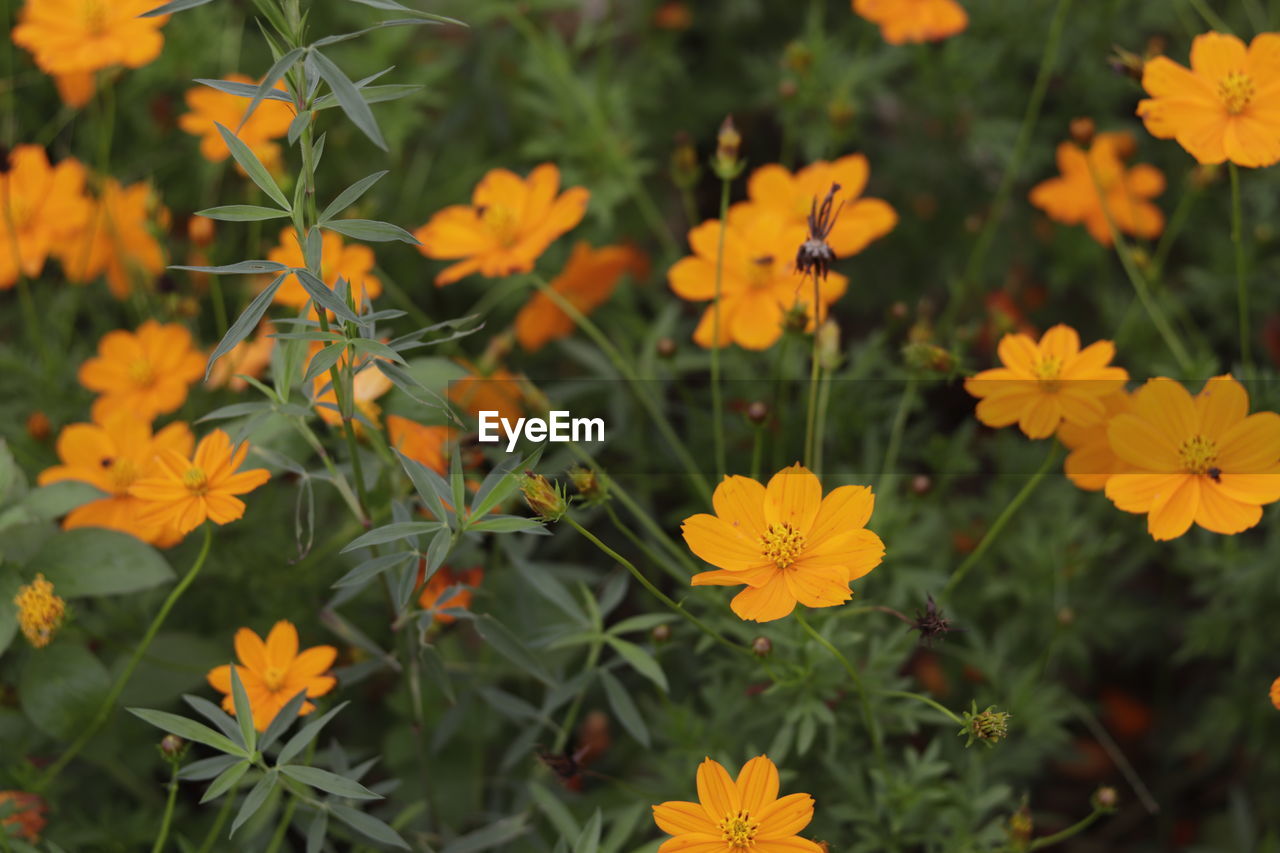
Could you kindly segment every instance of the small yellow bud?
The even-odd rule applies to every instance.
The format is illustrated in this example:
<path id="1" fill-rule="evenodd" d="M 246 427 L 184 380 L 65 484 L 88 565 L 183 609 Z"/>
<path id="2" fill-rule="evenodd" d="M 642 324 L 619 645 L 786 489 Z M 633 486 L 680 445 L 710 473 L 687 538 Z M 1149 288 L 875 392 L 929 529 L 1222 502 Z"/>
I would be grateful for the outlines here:
<path id="1" fill-rule="evenodd" d="M 33 647 L 42 648 L 50 643 L 63 621 L 65 614 L 65 601 L 54 593 L 54 586 L 39 572 L 31 584 L 21 586 L 13 601 L 18 608 L 18 619 L 22 632 Z"/>
<path id="2" fill-rule="evenodd" d="M 558 521 L 567 511 L 568 505 L 562 490 L 558 486 L 554 485 L 543 476 L 532 471 L 526 471 L 521 483 L 521 491 L 528 505 L 538 517 L 545 521 L 551 522 Z"/>

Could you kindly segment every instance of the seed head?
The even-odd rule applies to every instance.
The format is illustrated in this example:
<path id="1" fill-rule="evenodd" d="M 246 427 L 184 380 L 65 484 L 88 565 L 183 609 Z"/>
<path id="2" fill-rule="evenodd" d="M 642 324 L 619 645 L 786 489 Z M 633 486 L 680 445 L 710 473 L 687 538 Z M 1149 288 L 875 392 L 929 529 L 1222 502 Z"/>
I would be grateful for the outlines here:
<path id="1" fill-rule="evenodd" d="M 967 737 L 966 747 L 971 746 L 976 740 L 990 747 L 1006 737 L 1008 733 L 1008 722 L 1011 717 L 1009 713 L 996 710 L 993 705 L 981 712 L 977 712 L 975 701 L 970 711 L 963 712 L 964 724 L 957 734 Z"/>

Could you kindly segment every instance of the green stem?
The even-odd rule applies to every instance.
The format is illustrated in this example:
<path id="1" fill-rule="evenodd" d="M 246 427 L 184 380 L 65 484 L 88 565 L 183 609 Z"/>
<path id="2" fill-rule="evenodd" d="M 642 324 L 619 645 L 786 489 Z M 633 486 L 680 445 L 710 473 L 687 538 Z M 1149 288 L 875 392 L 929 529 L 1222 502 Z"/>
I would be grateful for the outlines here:
<path id="1" fill-rule="evenodd" d="M 587 692 L 585 687 L 577 693 L 556 736 L 552 750 L 552 754 L 560 754 L 565 749 L 572 734 Z M 602 650 L 603 643 L 602 639 L 595 639 L 591 645 L 582 672 L 590 673 L 595 670 Z"/>
<path id="2" fill-rule="evenodd" d="M 678 568 L 668 561 L 661 558 L 651 547 L 623 522 L 611 505 L 607 502 L 603 504 L 603 508 L 617 530 L 621 533 L 651 562 L 663 568 L 666 573 L 679 583 L 684 583 L 689 580 L 689 576 L 681 572 Z"/>
<path id="3" fill-rule="evenodd" d="M 1227 34 L 1234 34 L 1234 32 L 1228 24 L 1202 0 L 1188 0 L 1189 3 L 1211 28 L 1217 31 Z"/>
<path id="4" fill-rule="evenodd" d="M 1245 377 L 1251 379 L 1254 370 L 1249 312 L 1249 296 L 1246 273 L 1245 250 L 1243 236 L 1243 210 L 1241 198 L 1239 170 L 1234 162 L 1229 162 L 1229 169 L 1231 184 L 1232 206 L 1232 238 L 1235 248 L 1235 260 L 1238 301 L 1239 335 L 1242 361 Z"/>
<path id="5" fill-rule="evenodd" d="M 880 476 L 876 483 L 875 494 L 882 495 L 899 455 L 907 418 L 914 402 L 917 380 L 913 374 L 907 378 L 894 418 Z"/>
<path id="6" fill-rule="evenodd" d="M 219 810 L 214 823 L 210 828 L 197 853 L 209 853 L 218 842 L 221 837 L 222 830 L 230 817 L 241 782 L 239 779 L 223 797 L 223 803 Z"/>
<path id="7" fill-rule="evenodd" d="M 1039 468 L 1028 480 L 993 523 L 982 539 L 951 576 L 940 597 L 944 598 L 949 595 L 995 541 L 1004 528 L 1049 472 L 1058 459 L 1060 447 L 1055 439 Z"/>
<path id="8" fill-rule="evenodd" d="M 966 263 L 957 296 L 948 307 L 943 324 L 948 329 L 953 325 L 962 301 L 975 295 L 976 281 L 1012 193 L 1013 188 L 1030 149 L 1034 129 L 1039 117 L 1053 71 L 1072 0 L 1058 0 L 1050 26 L 1040 64 L 1016 140 L 1013 154 L 1006 166 L 983 228 Z"/>
<path id="9" fill-rule="evenodd" d="M 297 797 L 290 796 L 282 813 L 265 853 L 278 853 L 284 841 L 292 821 L 295 810 L 299 801 Z"/>
<path id="10" fill-rule="evenodd" d="M 635 565 L 615 551 L 583 527 L 569 515 L 565 515 L 562 519 L 609 557 L 628 570 L 641 585 L 670 609 L 687 620 L 705 634 L 726 647 L 741 653 L 752 655 L 751 650 L 728 639 L 697 617 L 685 610 L 682 605 L 676 602 L 656 587 Z"/>
<path id="11" fill-rule="evenodd" d="M 210 276 L 210 295 L 213 305 L 219 340 L 225 337 L 228 327 L 228 317 L 219 275 Z"/>
<path id="12" fill-rule="evenodd" d="M 1072 826 L 1057 833 L 1039 838 L 1031 842 L 1027 850 L 1039 850 L 1067 840 L 1083 831 L 1099 819 L 1105 812 L 1096 808 L 1092 813 Z"/>
<path id="13" fill-rule="evenodd" d="M 172 765 L 171 777 L 167 787 L 168 794 L 160 828 L 152 848 L 152 853 L 162 853 L 168 836 L 175 807 L 178 788 L 178 776 L 179 764 L 175 761 Z"/>
<path id="14" fill-rule="evenodd" d="M 538 288 L 544 294 L 573 320 L 603 352 L 623 378 L 627 380 L 634 395 L 678 457 L 699 493 L 707 503 L 711 504 L 711 488 L 696 462 L 654 399 L 644 389 L 642 381 L 632 365 L 621 353 L 597 325 L 539 276 L 534 275 L 530 278 Z"/>
<path id="15" fill-rule="evenodd" d="M 720 363 L 722 311 L 721 300 L 726 232 L 731 180 L 722 177 L 714 297 L 712 305 L 712 338 L 710 358 L 712 395 L 714 446 L 717 482 L 724 477 L 727 469 L 724 438 L 722 390 L 720 383 Z"/>
<path id="16" fill-rule="evenodd" d="M 811 366 L 809 382 L 809 394 L 806 418 L 804 456 L 805 463 L 811 470 L 815 470 L 815 446 L 818 386 L 820 377 L 819 331 L 820 327 L 819 314 L 819 288 L 817 276 L 813 274 L 814 292 L 814 325 L 811 349 Z"/>
<path id="17" fill-rule="evenodd" d="M 35 303 L 27 277 L 19 271 L 18 280 L 19 296 L 29 335 L 46 371 L 50 369 L 51 361 L 50 352 L 44 336 L 40 321 L 40 316 Z M 21 262 L 20 257 L 15 250 L 14 258 L 15 264 L 20 270 Z"/>
<path id="18" fill-rule="evenodd" d="M 65 767 L 87 744 L 109 719 L 120 696 L 138 665 L 161 628 L 170 612 L 184 592 L 189 588 L 205 563 L 211 547 L 213 527 L 211 523 L 205 522 L 203 543 L 196 559 L 187 573 L 171 592 L 162 605 L 124 669 L 98 707 L 90 722 L 71 745 L 39 778 L 34 787 L 37 792 L 47 789 Z"/>
<path id="19" fill-rule="evenodd" d="M 882 740 L 882 736 L 871 709 L 868 692 L 860 674 L 843 653 L 826 638 L 811 626 L 801 610 L 796 610 L 796 620 L 810 637 L 816 641 L 834 656 L 842 665 L 854 686 L 877 761 L 883 770 L 887 767 Z"/>
<path id="20" fill-rule="evenodd" d="M 751 479 L 759 480 L 763 455 L 764 433 L 764 425 L 755 425 L 754 431 L 750 475 Z"/>
<path id="21" fill-rule="evenodd" d="M 876 695 L 908 699 L 922 703 L 942 713 L 956 724 L 964 725 L 963 719 L 946 707 L 931 698 L 921 694 L 907 691 L 885 690 L 879 690 Z"/>

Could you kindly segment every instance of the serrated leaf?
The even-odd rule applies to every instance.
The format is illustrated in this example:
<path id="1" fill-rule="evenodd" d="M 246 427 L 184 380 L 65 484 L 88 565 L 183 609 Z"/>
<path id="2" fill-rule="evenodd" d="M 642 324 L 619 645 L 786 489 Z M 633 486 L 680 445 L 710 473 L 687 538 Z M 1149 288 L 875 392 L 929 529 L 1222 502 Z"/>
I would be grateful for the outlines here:
<path id="1" fill-rule="evenodd" d="M 337 196 L 324 210 L 319 216 L 319 223 L 323 224 L 356 202 L 375 184 L 388 173 L 385 169 L 367 176 L 350 185 Z"/>
<path id="2" fill-rule="evenodd" d="M 351 238 L 371 242 L 381 242 L 398 241 L 417 246 L 421 245 L 417 238 L 403 228 L 383 221 L 359 219 L 335 219 L 322 224 L 321 227 L 344 235 Z"/>
<path id="3" fill-rule="evenodd" d="M 601 670 L 599 676 L 614 715 L 633 737 L 647 749 L 650 745 L 650 735 L 644 720 L 624 686 L 608 670 Z"/>
<path id="4" fill-rule="evenodd" d="M 331 89 L 343 111 L 351 120 L 376 146 L 385 151 L 388 147 L 369 106 L 361 96 L 359 91 L 342 70 L 331 60 L 320 51 L 312 51 L 309 55 L 314 61 L 318 72 Z"/>
<path id="5" fill-rule="evenodd" d="M 348 799 L 360 799 L 365 800 L 382 799 L 382 796 L 370 790 L 358 782 L 323 769 L 300 765 L 283 765 L 278 768 L 283 774 L 313 788 Z"/>
<path id="6" fill-rule="evenodd" d="M 235 832 L 261 808 L 278 781 L 278 771 L 274 768 L 268 770 L 249 792 L 235 818 L 230 831 L 230 835 L 234 836 Z"/>
<path id="7" fill-rule="evenodd" d="M 277 763 L 282 764 L 288 763 L 306 747 L 320 732 L 329 721 L 349 703 L 344 701 L 318 718 L 310 721 L 291 738 L 281 750 L 277 759 Z"/>
<path id="8" fill-rule="evenodd" d="M 631 667 L 651 681 L 665 693 L 669 690 L 668 683 L 664 673 L 656 660 L 639 646 L 615 636 L 606 635 L 605 640 Z"/>
<path id="9" fill-rule="evenodd" d="M 240 204 L 234 204 L 215 207 L 197 211 L 195 215 L 221 221 L 260 221 L 290 217 L 289 211 L 254 205 Z"/>
<path id="10" fill-rule="evenodd" d="M 226 737 L 199 723 L 171 713 L 149 709 L 129 708 L 128 711 L 151 725 L 190 741 L 207 745 L 231 755 L 248 758 L 247 752 Z"/>
<path id="11" fill-rule="evenodd" d="M 215 121 L 215 126 L 232 156 L 254 183 L 282 208 L 286 210 L 292 209 L 288 200 L 265 167 L 249 147 L 221 123 Z"/>
<path id="12" fill-rule="evenodd" d="M 230 351 L 239 343 L 246 339 L 255 329 L 271 304 L 275 294 L 285 279 L 285 273 L 276 277 L 268 287 L 258 294 L 230 327 L 210 356 L 206 367 L 205 380 L 209 378 L 214 364 L 220 357 Z"/>
<path id="13" fill-rule="evenodd" d="M 442 522 L 396 522 L 373 529 L 362 535 L 344 547 L 340 553 L 346 553 L 358 549 L 400 540 L 434 532 L 443 527 Z"/>

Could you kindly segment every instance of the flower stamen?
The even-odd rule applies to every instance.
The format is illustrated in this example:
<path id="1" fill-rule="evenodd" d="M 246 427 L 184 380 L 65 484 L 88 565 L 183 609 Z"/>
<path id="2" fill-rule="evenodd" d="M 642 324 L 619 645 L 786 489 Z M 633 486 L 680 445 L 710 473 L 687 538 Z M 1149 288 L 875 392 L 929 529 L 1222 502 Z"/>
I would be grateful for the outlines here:
<path id="1" fill-rule="evenodd" d="M 194 494 L 199 495 L 203 495 L 208 489 L 208 478 L 206 473 L 200 467 L 192 466 L 184 472 L 182 480 L 184 487 Z"/>
<path id="2" fill-rule="evenodd" d="M 722 839 L 732 847 L 738 849 L 751 849 L 755 847 L 754 839 L 759 829 L 758 823 L 751 820 L 749 812 L 740 810 L 738 813 L 728 816 L 720 822 L 719 828 L 722 834 Z"/>
<path id="3" fill-rule="evenodd" d="M 761 550 L 764 557 L 774 563 L 777 568 L 784 569 L 792 565 L 803 551 L 806 543 L 803 535 L 789 524 L 784 523 L 777 525 L 770 525 L 767 532 L 761 537 Z"/>
<path id="4" fill-rule="evenodd" d="M 1183 442 L 1179 449 L 1180 458 L 1187 472 L 1193 474 L 1207 474 L 1213 471 L 1217 471 L 1220 477 L 1220 469 L 1215 468 L 1214 463 L 1217 459 L 1218 451 L 1216 443 L 1198 434 Z"/>
<path id="5" fill-rule="evenodd" d="M 1236 115 L 1241 113 L 1249 106 L 1256 92 L 1256 86 L 1253 78 L 1248 74 L 1239 70 L 1229 72 L 1218 82 L 1218 94 L 1229 114 Z"/>

